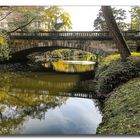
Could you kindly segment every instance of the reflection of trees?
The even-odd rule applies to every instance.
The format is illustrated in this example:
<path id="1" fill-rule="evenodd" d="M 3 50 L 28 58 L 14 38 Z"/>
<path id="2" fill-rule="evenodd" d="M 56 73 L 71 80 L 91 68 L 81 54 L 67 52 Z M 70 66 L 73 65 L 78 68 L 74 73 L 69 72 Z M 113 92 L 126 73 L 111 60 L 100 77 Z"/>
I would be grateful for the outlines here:
<path id="1" fill-rule="evenodd" d="M 33 118 L 42 119 L 44 118 L 45 112 L 47 112 L 48 109 L 58 107 L 56 106 L 61 106 L 67 99 L 67 97 L 53 96 L 44 95 L 30 94 L 23 94 L 19 93 L 11 94 L 5 91 L 1 92 L 0 93 L 0 105 L 1 111 L 0 115 L 1 125 L 0 133 L 5 134 L 11 134 L 12 131 L 18 127 L 20 127 L 17 125 L 21 125 L 22 122 L 25 121 L 25 117 L 29 116 Z M 5 130 L 7 131 L 3 131 L 3 127 Z"/>
<path id="2" fill-rule="evenodd" d="M 23 116 L 20 116 L 20 117 L 12 119 L 10 118 L 6 118 L 8 117 L 3 118 L 0 122 L 0 134 L 15 134 L 16 132 L 16 131 L 20 130 L 22 125 L 24 124 L 22 123 L 26 120 L 25 119 Z"/>
<path id="3" fill-rule="evenodd" d="M 16 85 L 16 83 L 8 82 L 11 81 L 12 76 L 8 78 L 8 75 L 4 75 L 6 76 L 2 78 L 0 78 L 1 84 L 2 86 L 0 90 L 0 134 L 11 134 L 15 133 L 22 127 L 23 123 L 27 120 L 28 116 L 33 117 L 31 118 L 43 119 L 45 114 L 50 108 L 54 108 L 58 106 L 60 106 L 64 103 L 65 103 L 68 98 L 67 97 L 53 96 L 46 95 L 44 94 L 28 93 L 28 91 L 23 93 L 20 90 L 16 92 L 11 92 L 11 89 L 14 84 Z"/>

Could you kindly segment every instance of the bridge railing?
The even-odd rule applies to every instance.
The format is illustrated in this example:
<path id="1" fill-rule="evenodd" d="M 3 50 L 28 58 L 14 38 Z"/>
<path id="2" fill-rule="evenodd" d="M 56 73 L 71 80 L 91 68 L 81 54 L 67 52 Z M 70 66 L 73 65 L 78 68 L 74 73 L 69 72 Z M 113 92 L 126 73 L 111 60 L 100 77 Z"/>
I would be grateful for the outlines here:
<path id="1" fill-rule="evenodd" d="M 41 39 L 41 38 L 45 39 L 43 38 L 54 39 L 66 39 L 64 38 L 76 39 L 81 38 L 81 39 L 85 38 L 90 39 L 91 37 L 91 39 L 95 38 L 96 39 L 101 38 L 110 39 L 112 38 L 109 32 L 107 31 L 68 31 L 66 32 L 16 32 L 9 34 L 11 38 L 18 38 L 16 39 L 25 38 L 33 38 L 38 39 L 36 38 Z M 137 37 L 139 36 L 140 38 L 140 31 L 123 31 L 122 33 L 124 36 L 125 37 L 131 38 L 132 37 Z"/>
<path id="2" fill-rule="evenodd" d="M 107 31 L 102 32 L 98 31 L 91 32 L 90 30 L 90 32 L 86 31 L 77 31 L 79 32 L 75 31 L 68 31 L 66 32 L 16 32 L 10 33 L 10 36 L 105 36 L 109 35 L 109 32 Z"/>

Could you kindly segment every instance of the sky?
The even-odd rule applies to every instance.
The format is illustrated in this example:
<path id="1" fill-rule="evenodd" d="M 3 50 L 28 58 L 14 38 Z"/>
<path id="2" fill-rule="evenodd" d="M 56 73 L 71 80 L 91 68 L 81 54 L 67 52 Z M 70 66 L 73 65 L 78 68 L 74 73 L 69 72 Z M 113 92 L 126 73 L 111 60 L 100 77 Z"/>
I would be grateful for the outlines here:
<path id="1" fill-rule="evenodd" d="M 70 13 L 72 22 L 73 26 L 72 24 L 72 29 L 70 30 L 75 31 L 93 31 L 94 27 L 93 29 L 93 23 L 96 18 L 98 13 L 101 6 L 60 6 L 63 8 L 68 12 Z M 129 9 L 130 11 L 130 6 L 114 6 L 117 8 L 121 8 L 127 11 L 127 22 L 129 22 L 131 18 L 130 19 L 130 15 L 128 11 Z"/>

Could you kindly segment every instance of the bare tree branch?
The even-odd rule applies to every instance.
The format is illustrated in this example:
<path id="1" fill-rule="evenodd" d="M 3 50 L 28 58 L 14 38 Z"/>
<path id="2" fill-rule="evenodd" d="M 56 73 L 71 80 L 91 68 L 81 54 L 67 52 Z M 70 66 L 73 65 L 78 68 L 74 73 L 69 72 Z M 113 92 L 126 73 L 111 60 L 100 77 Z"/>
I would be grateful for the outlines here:
<path id="1" fill-rule="evenodd" d="M 0 22 L 9 16 L 14 10 L 12 7 L 6 6 L 0 6 L 0 10 L 4 10 L 2 9 L 6 7 L 7 8 L 10 8 L 8 9 L 9 11 L 9 12 L 3 16 L 0 20 Z"/>
<path id="2" fill-rule="evenodd" d="M 12 33 L 18 30 L 19 29 L 23 28 L 30 24 L 31 22 L 32 24 L 32 21 L 37 17 L 32 18 L 28 23 L 27 21 L 27 23 L 22 25 L 11 31 L 7 32 L 8 33 Z"/>
<path id="3" fill-rule="evenodd" d="M 8 13 L 6 15 L 0 19 L 0 22 L 9 16 L 12 12 L 12 11 Z"/>

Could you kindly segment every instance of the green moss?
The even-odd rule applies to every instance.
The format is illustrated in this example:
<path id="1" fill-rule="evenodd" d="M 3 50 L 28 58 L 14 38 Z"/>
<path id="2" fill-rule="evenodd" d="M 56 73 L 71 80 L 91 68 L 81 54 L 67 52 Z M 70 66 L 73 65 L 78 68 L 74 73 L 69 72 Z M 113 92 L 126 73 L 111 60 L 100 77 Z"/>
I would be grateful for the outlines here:
<path id="1" fill-rule="evenodd" d="M 108 99 L 107 98 L 104 105 L 103 114 L 103 121 L 99 128 L 97 130 L 97 134 L 108 135 L 116 135 L 127 134 L 131 134 L 135 135 L 136 134 L 140 134 L 140 78 L 136 78 L 138 79 L 134 79 L 123 85 L 117 88 L 113 91 Z"/>

